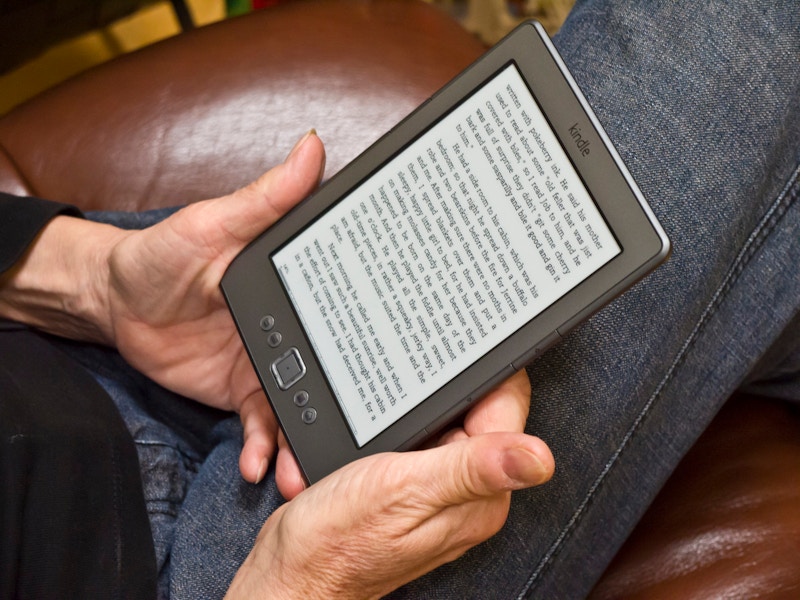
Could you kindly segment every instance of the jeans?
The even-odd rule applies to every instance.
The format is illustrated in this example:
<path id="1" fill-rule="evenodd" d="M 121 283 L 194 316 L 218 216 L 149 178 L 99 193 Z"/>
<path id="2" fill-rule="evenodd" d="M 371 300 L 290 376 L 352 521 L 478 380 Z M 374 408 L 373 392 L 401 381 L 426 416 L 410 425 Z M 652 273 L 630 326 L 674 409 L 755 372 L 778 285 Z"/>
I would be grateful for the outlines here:
<path id="1" fill-rule="evenodd" d="M 577 598 L 588 592 L 674 468 L 726 400 L 737 388 L 793 400 L 800 400 L 800 204 L 800 3 L 790 0 L 768 2 L 580 0 L 554 42 L 674 244 L 671 260 L 576 330 L 529 368 L 533 389 L 528 431 L 548 441 L 556 458 L 556 474 L 549 484 L 514 495 L 508 523 L 499 534 L 455 561 L 393 593 L 391 598 Z M 116 400 L 136 439 L 161 571 L 162 594 L 178 598 L 221 597 L 267 516 L 281 503 L 271 471 L 260 485 L 245 484 L 237 471 L 242 431 L 237 418 L 199 407 L 158 388 L 127 368 L 110 352 L 87 347 L 83 360 Z"/>

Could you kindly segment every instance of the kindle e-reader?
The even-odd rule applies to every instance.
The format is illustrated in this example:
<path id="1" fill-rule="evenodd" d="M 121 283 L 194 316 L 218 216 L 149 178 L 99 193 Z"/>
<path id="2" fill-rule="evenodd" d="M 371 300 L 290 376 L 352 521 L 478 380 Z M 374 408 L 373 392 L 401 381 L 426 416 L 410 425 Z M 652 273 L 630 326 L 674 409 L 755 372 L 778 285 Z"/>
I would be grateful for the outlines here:
<path id="1" fill-rule="evenodd" d="M 232 262 L 220 285 L 270 403 L 303 472 L 311 484 L 348 462 L 375 452 L 410 449 L 434 435 L 486 393 L 664 260 L 670 251 L 668 239 L 540 24 L 524 23 L 252 243 Z"/>

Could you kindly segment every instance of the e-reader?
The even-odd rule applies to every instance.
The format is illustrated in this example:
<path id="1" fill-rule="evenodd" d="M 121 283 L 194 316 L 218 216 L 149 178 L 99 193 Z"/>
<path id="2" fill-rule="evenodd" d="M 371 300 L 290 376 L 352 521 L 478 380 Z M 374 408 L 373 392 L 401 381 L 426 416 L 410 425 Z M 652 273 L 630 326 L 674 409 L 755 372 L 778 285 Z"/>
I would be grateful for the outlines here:
<path id="1" fill-rule="evenodd" d="M 542 27 L 533 21 L 520 26 L 242 251 L 221 279 L 222 290 L 267 397 L 306 478 L 311 484 L 343 465 L 368 454 L 414 448 L 447 426 L 481 397 L 663 261 L 669 253 L 670 242 Z"/>

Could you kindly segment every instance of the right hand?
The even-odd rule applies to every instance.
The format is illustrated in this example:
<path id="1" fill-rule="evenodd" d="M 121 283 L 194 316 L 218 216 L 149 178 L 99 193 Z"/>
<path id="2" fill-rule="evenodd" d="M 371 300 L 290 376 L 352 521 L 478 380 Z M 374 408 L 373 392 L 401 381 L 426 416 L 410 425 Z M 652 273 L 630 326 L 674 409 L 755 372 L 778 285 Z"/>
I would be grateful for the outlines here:
<path id="1" fill-rule="evenodd" d="M 538 485 L 550 479 L 554 468 L 553 457 L 543 441 L 522 433 L 497 432 L 463 437 L 434 448 L 414 452 L 377 454 L 351 463 L 299 494 L 294 500 L 282 506 L 266 522 L 250 555 L 237 573 L 227 598 L 328 598 L 347 599 L 378 598 L 442 564 L 449 562 L 500 530 L 508 515 L 511 491 Z"/>

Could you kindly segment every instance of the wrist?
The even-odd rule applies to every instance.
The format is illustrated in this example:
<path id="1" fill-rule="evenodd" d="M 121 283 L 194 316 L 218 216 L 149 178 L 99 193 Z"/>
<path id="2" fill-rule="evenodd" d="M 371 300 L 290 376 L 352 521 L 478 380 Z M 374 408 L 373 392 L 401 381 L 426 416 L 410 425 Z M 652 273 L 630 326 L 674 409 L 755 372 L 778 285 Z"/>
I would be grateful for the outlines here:
<path id="1" fill-rule="evenodd" d="M 108 258 L 113 246 L 130 233 L 112 226 L 65 216 L 55 218 L 44 227 L 22 259 L 0 279 L 0 316 L 22 322 L 52 334 L 78 340 L 109 344 L 113 343 L 113 332 L 108 311 Z"/>
<path id="2" fill-rule="evenodd" d="M 306 600 L 366 600 L 380 598 L 414 577 L 375 576 L 376 569 L 370 563 L 380 552 L 369 552 L 376 539 L 364 541 L 362 532 L 352 532 L 349 527 L 342 528 L 338 525 L 309 519 L 308 505 L 303 504 L 297 513 L 297 498 L 283 505 L 269 517 L 262 528 L 250 553 L 239 569 L 224 599 L 233 600 L 266 597 L 277 600 L 302 598 Z M 327 497 L 315 497 L 310 506 L 320 508 Z M 366 561 L 360 552 L 366 552 L 370 558 Z M 350 521 L 350 511 L 345 509 L 348 514 L 345 520 Z"/>
<path id="3" fill-rule="evenodd" d="M 329 598 L 348 600 L 356 598 L 378 597 L 364 594 L 363 590 L 356 592 L 326 576 L 330 561 L 339 560 L 335 549 L 327 547 L 327 552 L 318 547 L 299 546 L 293 531 L 286 529 L 287 525 L 282 519 L 286 508 L 285 504 L 269 517 L 259 534 L 249 555 L 239 569 L 224 599 L 235 600 L 265 597 L 276 600 L 292 600 L 300 597 L 306 600 L 321 600 Z"/>
<path id="4" fill-rule="evenodd" d="M 271 532 L 270 519 L 274 522 L 274 514 L 265 524 L 258 536 L 256 542 L 242 565 L 237 572 L 225 596 L 225 600 L 241 600 L 266 596 L 278 600 L 293 598 L 297 596 L 291 588 L 291 584 L 284 580 L 285 573 L 281 558 L 275 544 L 274 534 Z"/>

